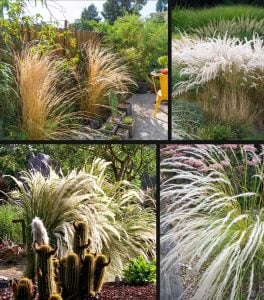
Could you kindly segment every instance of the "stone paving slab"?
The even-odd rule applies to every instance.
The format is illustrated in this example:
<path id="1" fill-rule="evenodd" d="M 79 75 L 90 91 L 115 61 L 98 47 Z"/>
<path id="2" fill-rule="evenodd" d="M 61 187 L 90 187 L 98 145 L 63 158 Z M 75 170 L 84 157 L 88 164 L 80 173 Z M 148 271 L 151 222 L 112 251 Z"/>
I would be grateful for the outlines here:
<path id="1" fill-rule="evenodd" d="M 155 119 L 153 116 L 154 112 L 156 95 L 153 93 L 147 93 L 145 94 L 136 94 L 130 99 L 132 104 L 133 116 L 135 119 L 135 131 L 134 135 L 132 139 L 135 140 L 168 140 L 168 102 L 162 102 L 159 110 Z"/>

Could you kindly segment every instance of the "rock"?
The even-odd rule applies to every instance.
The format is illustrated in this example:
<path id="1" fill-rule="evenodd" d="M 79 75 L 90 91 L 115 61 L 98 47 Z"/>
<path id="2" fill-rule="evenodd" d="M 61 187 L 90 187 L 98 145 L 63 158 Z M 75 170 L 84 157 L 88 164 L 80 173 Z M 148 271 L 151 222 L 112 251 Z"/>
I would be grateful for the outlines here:
<path id="1" fill-rule="evenodd" d="M 33 172 L 36 171 L 40 172 L 44 177 L 48 177 L 50 174 L 50 168 L 53 167 L 56 173 L 60 175 L 62 175 L 62 171 L 58 163 L 54 162 L 54 160 L 48 155 L 43 153 L 39 153 L 36 155 L 33 154 L 35 153 L 31 153 L 30 156 L 28 163 L 28 167 L 29 171 Z"/>
<path id="2" fill-rule="evenodd" d="M 121 282 L 122 280 L 120 275 L 118 273 L 115 277 L 115 282 Z"/>
<path id="3" fill-rule="evenodd" d="M 8 288 L 9 286 L 9 280 L 5 277 L 0 277 L 0 289 Z"/>
<path id="4" fill-rule="evenodd" d="M 91 120 L 89 126 L 91 129 L 99 129 L 101 126 L 100 122 L 96 120 Z"/>

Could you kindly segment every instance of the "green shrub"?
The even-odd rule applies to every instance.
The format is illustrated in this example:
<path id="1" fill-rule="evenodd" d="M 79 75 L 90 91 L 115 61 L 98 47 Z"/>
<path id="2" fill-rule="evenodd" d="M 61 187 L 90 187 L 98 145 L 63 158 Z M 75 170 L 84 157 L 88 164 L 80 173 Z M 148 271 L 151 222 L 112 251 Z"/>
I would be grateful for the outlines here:
<path id="1" fill-rule="evenodd" d="M 162 56 L 158 58 L 158 62 L 159 66 L 164 67 L 162 68 L 167 68 L 168 66 L 168 56 Z"/>
<path id="2" fill-rule="evenodd" d="M 22 234 L 21 225 L 19 224 L 14 224 L 13 225 L 12 220 L 17 219 L 19 218 L 20 210 L 19 208 L 12 205 L 0 205 L 0 238 L 1 238 L 6 235 L 10 239 L 15 242 L 21 242 L 22 238 Z"/>
<path id="3" fill-rule="evenodd" d="M 147 77 L 149 72 L 153 70 L 153 65 L 157 65 L 159 57 L 167 55 L 168 46 L 167 31 L 167 24 L 163 21 L 156 19 L 152 19 L 144 20 L 140 19 L 140 16 L 133 14 L 135 15 L 126 15 L 117 19 L 112 27 L 109 25 L 107 33 L 104 39 L 105 43 L 121 54 L 126 60 L 130 67 L 132 72 L 137 80 L 144 81 Z"/>
<path id="4" fill-rule="evenodd" d="M 138 258 L 134 258 L 130 259 L 129 263 L 126 269 L 123 270 L 124 280 L 131 284 L 140 285 L 150 284 L 155 282 L 156 274 L 156 266 L 154 261 L 150 261 L 146 260 L 143 256 L 139 256 Z"/>
<path id="5" fill-rule="evenodd" d="M 205 140 L 223 140 L 234 139 L 236 138 L 236 134 L 233 131 L 231 126 L 227 124 L 215 123 L 211 123 L 213 124 L 209 124 L 202 127 L 197 130 L 197 135 L 200 139 Z"/>

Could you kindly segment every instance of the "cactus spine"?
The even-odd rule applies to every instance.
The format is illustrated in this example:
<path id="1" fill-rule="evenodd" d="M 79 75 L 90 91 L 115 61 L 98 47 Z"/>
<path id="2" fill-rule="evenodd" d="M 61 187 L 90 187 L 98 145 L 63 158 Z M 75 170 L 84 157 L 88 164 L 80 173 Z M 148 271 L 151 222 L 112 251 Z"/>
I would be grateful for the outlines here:
<path id="1" fill-rule="evenodd" d="M 82 221 L 77 221 L 79 222 L 74 222 L 73 224 L 75 231 L 74 237 L 73 252 L 77 254 L 80 258 L 84 258 L 85 253 L 85 249 L 87 249 L 90 243 L 90 241 L 91 240 L 87 239 L 88 233 L 88 228 L 87 223 Z"/>
<path id="2" fill-rule="evenodd" d="M 93 280 L 94 262 L 94 255 L 92 254 L 86 254 L 82 262 L 81 274 L 80 275 L 80 280 L 81 294 L 85 296 L 95 297 L 95 293 L 93 287 Z"/>
<path id="3" fill-rule="evenodd" d="M 35 245 L 35 249 L 37 256 L 37 275 L 38 283 L 39 299 L 47 300 L 52 294 L 56 292 L 56 284 L 54 278 L 54 271 L 53 260 L 52 255 L 54 255 L 57 249 L 53 249 L 48 245 L 44 244 L 39 246 L 36 242 Z"/>
<path id="4" fill-rule="evenodd" d="M 70 254 L 69 254 L 66 261 L 65 276 L 65 285 L 67 297 L 73 296 L 74 295 L 78 293 L 79 289 L 80 266 L 80 261 L 78 255 L 74 253 Z"/>
<path id="5" fill-rule="evenodd" d="M 110 263 L 110 257 L 107 263 L 107 259 L 105 255 L 98 255 L 96 258 L 95 262 L 94 277 L 94 290 L 96 294 L 101 292 L 102 287 L 105 274 L 105 269 Z"/>
<path id="6" fill-rule="evenodd" d="M 15 296 L 15 300 L 32 300 L 34 296 L 33 295 L 33 291 L 32 282 L 27 278 L 22 278 L 19 282 L 18 286 L 17 287 L 16 295 Z"/>

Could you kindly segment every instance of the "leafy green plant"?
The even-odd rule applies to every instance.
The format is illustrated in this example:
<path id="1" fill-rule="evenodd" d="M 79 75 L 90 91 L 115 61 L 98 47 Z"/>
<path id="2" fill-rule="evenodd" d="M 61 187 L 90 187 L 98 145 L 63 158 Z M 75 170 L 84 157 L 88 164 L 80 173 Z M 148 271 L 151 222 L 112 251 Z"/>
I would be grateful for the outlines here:
<path id="1" fill-rule="evenodd" d="M 22 242 L 22 235 L 21 226 L 16 224 L 12 224 L 12 220 L 17 219 L 20 214 L 21 214 L 21 210 L 17 207 L 13 205 L 7 204 L 3 204 L 5 205 L 0 205 L 0 231 L 1 235 L 0 238 L 2 238 L 5 236 L 15 242 L 20 243 Z"/>
<path id="2" fill-rule="evenodd" d="M 79 52 L 77 44 L 77 39 L 73 35 L 72 31 L 69 29 L 61 31 L 53 25 L 49 24 L 43 24 L 40 29 L 37 33 L 38 42 L 35 46 L 37 50 L 41 55 L 51 53 L 49 52 L 54 51 L 59 54 L 64 56 L 62 62 L 59 62 L 58 66 L 65 71 L 69 71 L 72 68 L 76 68 L 79 61 Z M 65 40 L 64 45 L 59 43 L 60 40 Z"/>
<path id="3" fill-rule="evenodd" d="M 150 284 L 155 282 L 156 274 L 156 266 L 154 261 L 150 261 L 146 260 L 143 256 L 139 256 L 138 258 L 134 258 L 130 259 L 128 264 L 126 268 L 123 271 L 124 278 L 129 284 L 140 285 Z"/>
<path id="4" fill-rule="evenodd" d="M 167 68 L 168 66 L 168 56 L 160 56 L 158 59 L 158 64 L 163 68 Z"/>
<path id="5" fill-rule="evenodd" d="M 110 91 L 109 93 L 108 100 L 112 115 L 120 114 L 120 112 L 117 108 L 119 100 L 116 93 L 114 91 Z"/>
<path id="6" fill-rule="evenodd" d="M 224 124 L 215 122 L 210 122 L 209 124 L 201 126 L 197 131 L 196 134 L 200 139 L 205 140 L 229 140 L 236 139 L 236 134 L 233 130 L 233 128 L 228 124 Z"/>
<path id="7" fill-rule="evenodd" d="M 128 63 L 135 79 L 139 81 L 146 81 L 149 73 L 153 68 L 153 64 L 155 64 L 160 56 L 167 55 L 167 25 L 166 23 L 156 19 L 141 20 L 139 15 L 133 14 L 128 14 L 117 19 L 113 25 L 108 27 L 107 33 L 104 39 L 105 43 L 113 48 L 121 54 Z"/>

